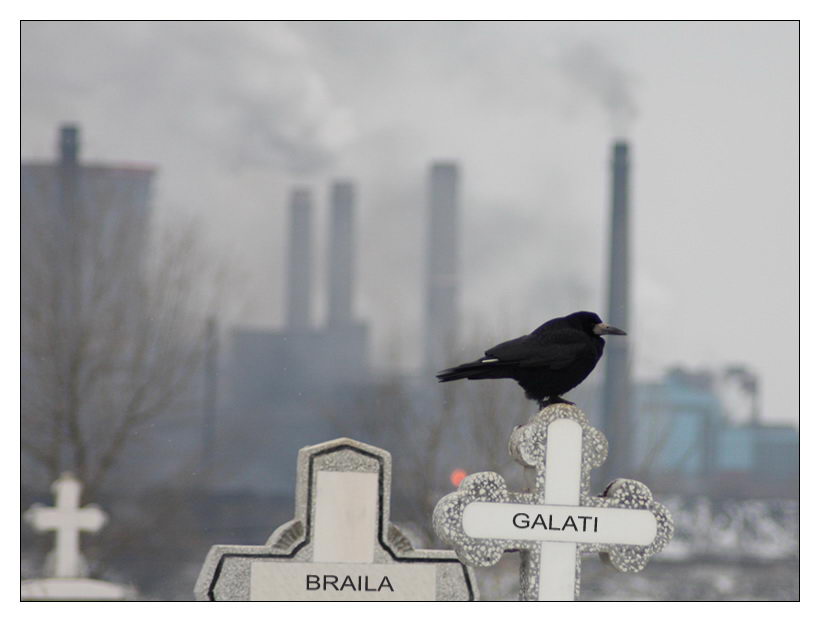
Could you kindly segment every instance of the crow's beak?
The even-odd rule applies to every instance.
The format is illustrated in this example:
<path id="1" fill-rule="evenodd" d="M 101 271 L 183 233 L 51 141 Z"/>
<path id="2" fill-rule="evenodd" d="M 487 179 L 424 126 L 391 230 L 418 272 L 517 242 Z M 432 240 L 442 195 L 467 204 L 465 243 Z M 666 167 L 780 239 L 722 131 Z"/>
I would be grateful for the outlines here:
<path id="1" fill-rule="evenodd" d="M 598 323 L 593 328 L 593 332 L 597 335 L 602 335 L 606 334 L 613 335 L 626 335 L 626 332 L 618 328 L 609 325 L 605 323 Z"/>

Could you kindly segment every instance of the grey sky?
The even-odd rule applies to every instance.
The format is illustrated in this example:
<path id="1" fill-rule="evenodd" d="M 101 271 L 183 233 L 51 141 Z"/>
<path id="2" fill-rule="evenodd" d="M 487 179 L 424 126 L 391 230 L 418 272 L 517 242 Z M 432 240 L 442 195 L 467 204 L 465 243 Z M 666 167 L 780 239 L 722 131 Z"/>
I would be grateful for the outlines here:
<path id="1" fill-rule="evenodd" d="M 241 322 L 272 326 L 281 324 L 286 195 L 293 182 L 312 183 L 324 208 L 330 179 L 349 175 L 359 184 L 357 314 L 374 322 L 377 365 L 392 365 L 400 351 L 408 368 L 419 359 L 426 167 L 433 158 L 460 161 L 463 183 L 461 258 L 464 337 L 482 333 L 480 342 L 465 341 L 464 356 L 475 356 L 499 339 L 517 336 L 553 316 L 584 308 L 604 314 L 608 163 L 612 136 L 627 135 L 633 146 L 633 323 L 630 332 L 639 377 L 654 377 L 672 363 L 716 369 L 727 363 L 744 362 L 761 373 L 764 418 L 792 422 L 797 416 L 798 41 L 795 23 L 627 23 L 165 23 L 24 23 L 22 31 L 22 157 L 51 157 L 59 122 L 80 122 L 86 159 L 151 162 L 161 169 L 155 204 L 159 213 L 191 213 L 203 219 L 214 245 L 236 266 Z M 320 213 L 318 246 L 325 246 L 324 213 Z"/>

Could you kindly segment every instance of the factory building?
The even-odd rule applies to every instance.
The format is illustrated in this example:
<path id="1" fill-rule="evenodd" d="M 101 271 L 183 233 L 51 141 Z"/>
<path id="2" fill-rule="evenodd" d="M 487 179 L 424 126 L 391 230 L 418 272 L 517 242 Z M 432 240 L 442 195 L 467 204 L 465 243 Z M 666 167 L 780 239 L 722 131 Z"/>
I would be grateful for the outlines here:
<path id="1" fill-rule="evenodd" d="M 52 160 L 29 160 L 21 162 L 21 433 L 27 446 L 42 447 L 44 433 L 68 408 L 81 422 L 85 433 L 95 425 L 109 430 L 121 414 L 122 402 L 108 396 L 108 391 L 120 395 L 116 383 L 128 381 L 124 370 L 128 344 L 125 326 L 132 328 L 144 312 L 142 287 L 150 235 L 151 202 L 156 169 L 147 165 L 85 162 L 81 156 L 81 134 L 79 126 L 67 124 L 60 127 L 57 134 L 56 157 Z M 24 484 L 43 470 L 42 463 L 29 465 L 33 451 L 22 452 Z M 58 454 L 48 453 L 50 459 L 60 461 L 60 468 L 72 463 L 67 449 Z M 56 442 L 50 446 L 67 446 L 69 441 Z"/>
<path id="2" fill-rule="evenodd" d="M 127 257 L 133 269 L 137 270 L 144 255 L 149 232 L 150 204 L 156 169 L 146 165 L 89 163 L 80 161 L 81 142 L 80 129 L 74 125 L 65 125 L 59 128 L 56 161 L 25 161 L 21 163 L 21 233 L 23 266 L 27 260 L 36 261 L 38 252 L 43 260 L 60 263 L 63 269 L 73 271 L 75 275 L 94 267 L 92 261 L 116 252 L 118 256 Z"/>
<path id="3" fill-rule="evenodd" d="M 663 493 L 700 494 L 734 498 L 797 497 L 799 442 L 798 430 L 792 426 L 764 424 L 754 418 L 740 423 L 731 421 L 726 413 L 715 374 L 707 372 L 693 372 L 673 367 L 659 381 L 638 383 L 635 387 L 635 402 L 631 415 L 633 442 L 630 467 L 640 481 L 652 482 L 653 489 Z"/>
<path id="4" fill-rule="evenodd" d="M 355 280 L 355 187 L 351 181 L 335 181 L 330 188 L 330 225 L 327 237 L 327 320 L 324 326 L 315 326 L 312 319 L 314 309 L 315 233 L 314 196 L 309 188 L 295 188 L 290 194 L 286 262 L 285 326 L 279 330 L 236 328 L 231 335 L 230 410 L 223 415 L 223 435 L 237 440 L 221 442 L 225 454 L 219 461 L 237 466 L 227 470 L 225 484 L 232 488 L 291 494 L 295 472 L 296 451 L 303 446 L 330 439 L 339 434 L 337 413 L 355 405 L 357 398 L 371 381 L 369 362 L 369 327 L 355 318 L 353 308 Z"/>

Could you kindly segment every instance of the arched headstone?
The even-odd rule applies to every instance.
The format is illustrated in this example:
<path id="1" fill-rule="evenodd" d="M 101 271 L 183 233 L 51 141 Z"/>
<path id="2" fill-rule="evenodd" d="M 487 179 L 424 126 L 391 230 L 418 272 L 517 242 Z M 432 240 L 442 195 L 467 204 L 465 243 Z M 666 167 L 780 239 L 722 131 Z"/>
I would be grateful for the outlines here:
<path id="1" fill-rule="evenodd" d="M 390 520 L 391 455 L 386 451 L 346 437 L 301 449 L 298 457 L 295 518 L 275 530 L 264 546 L 215 545 L 209 552 L 195 587 L 197 600 L 328 601 L 402 601 L 469 600 L 478 599 L 472 570 L 462 564 L 451 550 L 414 550 L 409 541 Z"/>

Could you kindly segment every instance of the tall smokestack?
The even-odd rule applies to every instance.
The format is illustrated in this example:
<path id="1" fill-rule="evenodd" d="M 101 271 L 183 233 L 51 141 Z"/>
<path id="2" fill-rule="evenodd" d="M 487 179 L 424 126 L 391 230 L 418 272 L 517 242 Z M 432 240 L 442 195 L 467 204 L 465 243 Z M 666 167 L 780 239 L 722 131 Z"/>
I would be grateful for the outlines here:
<path id="1" fill-rule="evenodd" d="M 337 181 L 331 187 L 331 216 L 328 261 L 328 324 L 332 326 L 348 324 L 352 321 L 353 270 L 353 256 L 354 232 L 353 217 L 354 187 L 350 181 Z"/>
<path id="2" fill-rule="evenodd" d="M 78 218 L 79 198 L 79 127 L 67 124 L 60 126 L 58 142 L 58 155 L 59 161 L 58 172 L 60 183 L 60 207 L 63 217 L 66 218 L 67 226 L 74 226 L 74 222 Z"/>
<path id="3" fill-rule="evenodd" d="M 618 141 L 613 146 L 611 177 L 611 230 L 609 264 L 608 308 L 605 321 L 629 332 L 629 148 L 626 142 Z M 607 340 L 603 400 L 604 432 L 609 441 L 609 456 L 605 464 L 605 471 L 609 479 L 619 476 L 626 476 L 630 467 L 629 422 L 631 380 L 628 337 L 623 338 L 615 337 Z"/>
<path id="4" fill-rule="evenodd" d="M 288 330 L 293 331 L 307 330 L 311 327 L 312 277 L 312 209 L 310 192 L 306 189 L 299 188 L 292 191 L 290 205 L 290 232 L 288 243 L 287 309 L 286 316 Z"/>
<path id="5" fill-rule="evenodd" d="M 427 369 L 437 370 L 446 366 L 447 358 L 455 343 L 456 335 L 457 257 L 457 215 L 459 172 L 456 163 L 437 162 L 431 166 L 429 180 L 428 259 L 426 277 L 426 341 L 425 362 Z"/>
<path id="6" fill-rule="evenodd" d="M 60 163 L 64 165 L 77 165 L 79 156 L 79 130 L 77 126 L 71 125 L 64 125 L 60 127 L 59 142 L 59 153 Z"/>

